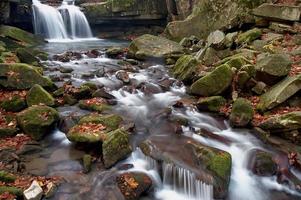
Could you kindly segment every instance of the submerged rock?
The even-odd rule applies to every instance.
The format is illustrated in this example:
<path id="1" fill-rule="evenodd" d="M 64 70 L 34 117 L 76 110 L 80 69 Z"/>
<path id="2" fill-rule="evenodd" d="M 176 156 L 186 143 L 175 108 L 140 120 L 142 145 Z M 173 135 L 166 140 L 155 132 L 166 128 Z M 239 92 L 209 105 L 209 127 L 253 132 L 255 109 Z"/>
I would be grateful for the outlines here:
<path id="1" fill-rule="evenodd" d="M 29 89 L 35 85 L 36 84 L 38 84 L 47 89 L 54 89 L 55 87 L 54 83 L 49 79 L 45 77 L 43 77 L 35 67 L 25 64 L 18 63 L 14 64 L 0 64 L 0 85 L 6 88 L 11 89 Z"/>
<path id="2" fill-rule="evenodd" d="M 193 83 L 190 88 L 190 92 L 193 94 L 203 96 L 209 96 L 218 95 L 225 91 L 231 84 L 233 76 L 233 73 L 229 65 L 225 64 L 218 67 L 212 71 L 212 72 Z"/>
<path id="3" fill-rule="evenodd" d="M 254 114 L 254 111 L 251 102 L 246 99 L 242 98 L 238 98 L 234 103 L 231 112 L 230 117 L 230 121 L 231 125 L 238 127 L 243 127 L 249 124 L 249 123 L 252 119 Z"/>
<path id="4" fill-rule="evenodd" d="M 275 85 L 265 93 L 264 94 L 260 96 L 260 101 L 257 107 L 257 109 L 258 109 L 263 112 L 271 109 L 282 103 L 288 99 L 296 93 L 301 89 L 301 75 L 295 75 L 297 76 L 289 77 L 285 78 L 284 80 L 280 82 Z"/>
<path id="5" fill-rule="evenodd" d="M 55 104 L 55 100 L 52 96 L 52 95 L 47 92 L 44 88 L 37 84 L 33 86 L 29 91 L 26 98 L 27 104 L 28 106 L 37 105 L 43 104 L 49 106 L 54 106 Z"/>
<path id="6" fill-rule="evenodd" d="M 138 59 L 144 60 L 150 58 L 166 58 L 171 55 L 174 54 L 181 54 L 183 53 L 183 49 L 180 44 L 177 43 L 173 41 L 171 41 L 165 38 L 147 34 L 142 36 L 141 36 L 132 41 L 129 48 L 129 54 L 133 56 Z"/>
<path id="7" fill-rule="evenodd" d="M 102 145 L 103 159 L 105 167 L 108 168 L 110 167 L 119 161 L 126 158 L 132 151 L 132 149 L 129 142 L 129 136 L 127 132 L 121 129 L 117 129 L 117 130 L 111 132 L 107 134 L 107 136 L 104 141 Z"/>
<path id="8" fill-rule="evenodd" d="M 26 134 L 27 134 L 36 140 L 40 140 L 41 139 L 54 128 L 54 124 L 59 120 L 59 116 L 58 112 L 54 109 L 50 107 L 46 106 L 32 106 L 17 114 L 17 118 L 18 124 L 24 132 Z"/>

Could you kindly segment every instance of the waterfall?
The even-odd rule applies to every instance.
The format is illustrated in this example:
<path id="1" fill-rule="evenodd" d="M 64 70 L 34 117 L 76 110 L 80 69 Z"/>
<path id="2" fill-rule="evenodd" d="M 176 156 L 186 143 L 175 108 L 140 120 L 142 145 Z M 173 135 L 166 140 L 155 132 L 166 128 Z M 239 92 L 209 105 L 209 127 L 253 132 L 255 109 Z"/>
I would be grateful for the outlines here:
<path id="1" fill-rule="evenodd" d="M 33 7 L 32 5 L 34 20 L 34 27 L 35 33 L 43 36 L 47 39 L 54 39 L 58 40 L 65 39 L 90 38 L 93 38 L 92 33 L 88 22 L 83 12 L 81 12 L 80 8 L 74 5 L 74 0 L 70 1 L 71 0 L 64 0 L 61 6 L 57 8 L 52 7 L 48 5 L 43 4 L 38 0 L 33 0 Z"/>

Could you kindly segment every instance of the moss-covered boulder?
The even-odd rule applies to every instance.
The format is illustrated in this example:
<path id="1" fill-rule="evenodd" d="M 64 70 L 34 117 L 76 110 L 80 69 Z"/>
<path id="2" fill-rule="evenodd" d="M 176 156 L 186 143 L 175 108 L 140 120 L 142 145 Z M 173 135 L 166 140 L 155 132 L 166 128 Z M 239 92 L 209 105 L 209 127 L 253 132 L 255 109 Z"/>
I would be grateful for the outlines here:
<path id="1" fill-rule="evenodd" d="M 251 164 L 253 173 L 259 176 L 272 176 L 276 174 L 277 173 L 277 169 L 278 167 L 273 158 L 273 155 L 270 153 L 259 150 L 257 150 L 252 160 L 251 159 Z"/>
<path id="2" fill-rule="evenodd" d="M 117 129 L 119 127 L 123 120 L 119 115 L 109 114 L 111 115 L 103 115 L 95 113 L 94 113 L 87 115 L 80 119 L 79 124 L 90 123 L 102 124 L 106 126 L 106 130 L 110 130 L 109 131 Z"/>
<path id="3" fill-rule="evenodd" d="M 235 100 L 234 104 L 233 104 L 230 116 L 230 122 L 232 126 L 239 127 L 243 127 L 249 124 L 249 122 L 253 119 L 254 111 L 251 102 L 246 99 L 242 98 L 237 98 L 239 99 Z"/>
<path id="4" fill-rule="evenodd" d="M 181 54 L 183 53 L 183 49 L 181 45 L 175 42 L 162 37 L 147 34 L 139 37 L 132 41 L 132 42 L 129 47 L 129 54 L 134 57 L 142 60 L 150 58 L 166 58 L 174 54 Z"/>
<path id="5" fill-rule="evenodd" d="M 240 44 L 250 43 L 257 39 L 262 35 L 262 31 L 260 29 L 256 28 L 249 30 L 243 33 L 239 34 L 236 42 L 237 44 L 242 45 Z"/>
<path id="6" fill-rule="evenodd" d="M 105 167 L 108 168 L 110 167 L 119 161 L 126 158 L 132 151 L 132 149 L 129 142 L 129 134 L 125 131 L 121 129 L 118 129 L 109 133 L 108 133 L 106 138 L 102 145 L 103 159 Z"/>
<path id="7" fill-rule="evenodd" d="M 292 62 L 289 56 L 285 54 L 264 54 L 260 56 L 259 55 L 255 66 L 257 73 L 263 74 L 260 76 L 262 77 L 265 75 L 267 75 L 275 77 L 282 77 L 288 75 L 291 69 Z M 267 80 L 261 80 L 264 81 L 269 81 Z M 268 79 L 269 79 L 269 77 L 265 78 Z"/>
<path id="8" fill-rule="evenodd" d="M 93 111 L 102 112 L 106 110 L 110 109 L 110 107 L 105 99 L 99 97 L 95 97 L 95 98 L 83 100 L 79 101 L 79 107 L 82 109 Z"/>
<path id="9" fill-rule="evenodd" d="M 17 63 L 15 64 L 0 64 L 0 86 L 10 89 L 29 89 L 35 85 L 36 84 L 38 84 L 47 89 L 51 89 L 55 88 L 55 86 L 53 82 L 48 78 L 42 76 L 35 67 L 25 64 Z"/>
<path id="10" fill-rule="evenodd" d="M 16 117 L 14 114 L 10 114 L 6 113 L 7 114 L 0 113 L 0 119 L 1 123 L 0 130 L 0 138 L 3 138 L 16 135 L 18 133 L 19 129 L 17 128 Z"/>
<path id="11" fill-rule="evenodd" d="M 199 66 L 200 66 L 200 62 L 193 56 L 189 55 L 185 55 L 181 57 L 180 57 L 173 68 L 172 69 L 172 73 L 175 77 L 176 78 L 184 82 L 188 83 L 192 81 L 195 77 L 197 75 Z"/>
<path id="12" fill-rule="evenodd" d="M 211 96 L 213 97 L 209 97 L 201 98 L 199 99 L 196 105 L 199 110 L 201 111 L 218 112 L 219 112 L 222 107 L 227 103 L 227 101 L 224 97 L 220 96 Z"/>
<path id="13" fill-rule="evenodd" d="M 260 96 L 260 101 L 257 107 L 257 109 L 263 112 L 271 109 L 284 102 L 296 93 L 301 89 L 301 75 L 296 75 L 294 76 L 285 78 L 284 80 L 278 83 L 268 90 L 267 92 Z"/>
<path id="14" fill-rule="evenodd" d="M 27 104 L 28 106 L 37 105 L 43 104 L 49 106 L 55 106 L 55 100 L 52 96 L 52 95 L 47 92 L 44 88 L 37 84 L 33 86 L 29 91 L 26 98 Z"/>
<path id="15" fill-rule="evenodd" d="M 19 63 L 20 61 L 18 57 L 17 57 L 15 53 L 9 52 L 3 52 L 1 53 L 0 54 L 0 63 Z"/>
<path id="16" fill-rule="evenodd" d="M 12 97 L 8 99 L 0 100 L 0 108 L 1 108 L 9 112 L 18 112 L 26 108 L 27 106 L 26 102 L 24 98 L 16 95 L 17 96 L 12 96 Z"/>
<path id="17" fill-rule="evenodd" d="M 39 38 L 31 33 L 25 31 L 16 27 L 0 25 L 0 35 L 4 36 L 5 37 L 11 38 L 16 41 L 20 43 L 22 43 L 22 45 L 26 45 L 28 46 L 35 45 L 43 43 L 43 41 Z"/>
<path id="18" fill-rule="evenodd" d="M 218 67 L 212 71 L 212 72 L 193 83 L 190 88 L 190 92 L 193 94 L 203 96 L 211 96 L 218 95 L 225 91 L 231 84 L 233 77 L 233 73 L 229 65 L 225 64 Z"/>
<path id="19" fill-rule="evenodd" d="M 21 62 L 24 63 L 36 66 L 40 65 L 39 64 L 39 59 L 31 53 L 31 52 L 24 48 L 18 48 L 16 51 L 16 53 Z"/>
<path id="20" fill-rule="evenodd" d="M 50 107 L 46 106 L 31 106 L 23 111 L 19 113 L 18 112 L 17 119 L 18 125 L 20 126 L 24 133 L 32 137 L 33 139 L 38 140 L 42 139 L 42 138 L 54 128 L 55 123 L 59 120 L 59 116 L 58 112 L 54 109 Z"/>
<path id="21" fill-rule="evenodd" d="M 271 132 L 281 132 L 288 131 L 297 130 L 301 128 L 301 112 L 299 111 L 294 111 L 296 112 L 291 112 L 286 114 L 278 115 L 271 117 L 259 124 L 259 127 L 265 130 L 267 130 Z"/>

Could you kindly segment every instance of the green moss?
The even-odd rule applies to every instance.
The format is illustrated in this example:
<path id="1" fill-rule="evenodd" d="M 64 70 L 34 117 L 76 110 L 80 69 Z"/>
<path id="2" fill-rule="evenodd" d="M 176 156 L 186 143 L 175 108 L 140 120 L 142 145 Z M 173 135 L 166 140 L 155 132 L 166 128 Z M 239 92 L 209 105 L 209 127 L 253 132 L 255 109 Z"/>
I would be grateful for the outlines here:
<path id="1" fill-rule="evenodd" d="M 18 130 L 16 127 L 0 127 L 0 138 L 3 138 L 13 136 L 17 134 Z"/>
<path id="2" fill-rule="evenodd" d="M 6 192 L 17 196 L 20 197 L 23 195 L 23 190 L 19 188 L 13 187 L 4 186 L 0 186 L 0 194 L 6 193 Z"/>
<path id="3" fill-rule="evenodd" d="M 91 169 L 92 160 L 92 156 L 88 154 L 85 154 L 83 157 L 83 165 L 85 173 L 88 173 Z"/>
<path id="4" fill-rule="evenodd" d="M 0 56 L 0 63 L 19 63 L 20 61 L 19 59 L 14 53 L 10 52 L 2 52 Z"/>
<path id="5" fill-rule="evenodd" d="M 227 102 L 226 99 L 221 96 L 211 96 L 213 97 L 201 98 L 197 103 L 197 108 L 202 111 L 219 112 L 222 106 L 224 106 L 226 103 Z"/>
<path id="6" fill-rule="evenodd" d="M 1 102 L 0 103 L 0 107 L 5 110 L 11 112 L 18 112 L 26 108 L 26 103 L 24 99 L 18 96 L 13 96 L 11 99 L 5 100 Z"/>
<path id="7" fill-rule="evenodd" d="M 43 104 L 49 106 L 54 106 L 55 104 L 55 100 L 44 88 L 37 84 L 33 86 L 29 91 L 26 98 L 27 104 L 28 106 L 37 105 Z"/>
<path id="8" fill-rule="evenodd" d="M 106 136 L 106 130 L 94 130 L 95 126 L 97 126 L 97 124 L 89 123 L 91 124 L 83 124 L 77 125 L 73 127 L 68 131 L 67 136 L 68 139 L 73 142 L 84 143 L 97 143 L 103 141 Z"/>
<path id="9" fill-rule="evenodd" d="M 129 136 L 127 132 L 121 129 L 118 129 L 107 134 L 109 135 L 103 143 L 102 147 L 103 157 L 104 163 L 106 168 L 108 168 L 115 164 L 117 162 L 123 159 L 129 154 L 131 153 L 132 149 L 129 143 Z"/>
<path id="10" fill-rule="evenodd" d="M 172 70 L 172 74 L 178 79 L 185 82 L 191 82 L 195 76 L 197 72 L 198 65 L 200 64 L 198 60 L 192 56 L 190 55 L 185 55 L 178 59 L 178 60 Z"/>
<path id="11" fill-rule="evenodd" d="M 79 107 L 82 109 L 93 111 L 102 112 L 106 110 L 110 110 L 111 108 L 111 106 L 110 106 L 106 103 L 105 102 L 100 104 L 87 103 L 87 100 L 80 100 L 79 103 Z"/>
<path id="12" fill-rule="evenodd" d="M 120 124 L 123 120 L 119 115 L 107 115 L 93 114 L 89 114 L 91 115 L 84 116 L 84 117 L 80 119 L 79 124 L 87 123 L 91 123 L 102 124 L 106 126 L 108 130 L 114 130 L 118 128 Z"/>
<path id="13" fill-rule="evenodd" d="M 254 112 L 251 102 L 246 99 L 242 98 L 237 98 L 239 99 L 235 100 L 234 104 L 233 104 L 230 116 L 230 121 L 232 125 L 242 127 L 242 126 L 246 126 L 253 118 Z"/>
<path id="14" fill-rule="evenodd" d="M 37 65 L 39 64 L 39 60 L 30 52 L 24 48 L 18 48 L 16 51 L 16 53 L 21 62 L 24 63 L 34 65 L 38 66 Z"/>
<path id="15" fill-rule="evenodd" d="M 15 181 L 16 179 L 17 178 L 13 175 L 5 171 L 1 170 L 0 171 L 0 180 L 1 182 L 10 183 Z"/>
<path id="16" fill-rule="evenodd" d="M 262 35 L 262 31 L 260 29 L 256 28 L 249 30 L 246 32 L 239 34 L 237 41 L 237 44 L 242 45 L 240 44 L 248 43 L 252 42 L 258 38 Z"/>
<path id="17" fill-rule="evenodd" d="M 228 153 L 218 153 L 220 154 L 215 155 L 210 161 L 208 165 L 208 169 L 212 171 L 219 176 L 225 180 L 228 179 L 229 175 L 231 172 L 231 162 L 232 164 L 231 155 Z"/>
<path id="18" fill-rule="evenodd" d="M 18 124 L 24 132 L 26 134 L 30 135 L 33 139 L 38 140 L 42 139 L 43 136 L 51 131 L 55 123 L 59 120 L 59 116 L 58 112 L 54 109 L 50 107 L 46 106 L 31 106 L 17 115 L 17 120 Z"/>

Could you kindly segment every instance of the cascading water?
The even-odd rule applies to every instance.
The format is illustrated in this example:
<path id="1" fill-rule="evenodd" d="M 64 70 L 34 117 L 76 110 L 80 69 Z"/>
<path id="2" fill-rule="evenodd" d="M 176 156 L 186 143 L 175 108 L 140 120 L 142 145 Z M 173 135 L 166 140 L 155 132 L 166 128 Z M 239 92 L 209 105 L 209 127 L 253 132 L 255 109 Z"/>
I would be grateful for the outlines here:
<path id="1" fill-rule="evenodd" d="M 38 0 L 33 0 L 33 4 L 32 9 L 33 7 L 34 25 L 35 33 L 43 36 L 49 40 L 75 39 L 80 38 L 92 38 L 93 36 L 88 22 L 83 12 L 81 12 L 80 8 L 74 5 L 74 1 L 70 1 L 66 0 L 63 1 L 60 7 L 56 8 L 43 4 Z"/>

